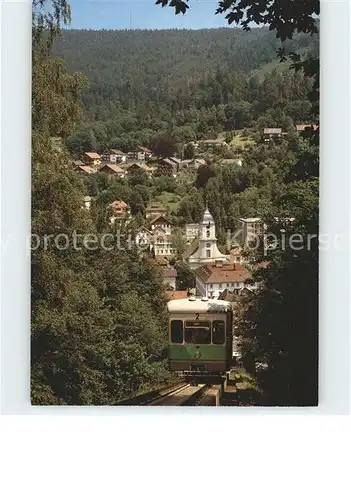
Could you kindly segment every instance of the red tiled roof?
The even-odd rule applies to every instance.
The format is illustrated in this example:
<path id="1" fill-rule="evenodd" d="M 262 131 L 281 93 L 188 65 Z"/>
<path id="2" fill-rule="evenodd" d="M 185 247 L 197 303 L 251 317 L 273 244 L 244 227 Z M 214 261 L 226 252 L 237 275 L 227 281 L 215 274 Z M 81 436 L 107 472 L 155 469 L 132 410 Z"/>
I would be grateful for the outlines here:
<path id="1" fill-rule="evenodd" d="M 242 266 L 237 264 L 225 264 L 220 266 L 212 265 L 205 265 L 199 268 L 195 271 L 196 275 L 203 281 L 206 283 L 226 283 L 245 282 L 245 280 L 252 278 L 252 274 L 246 269 Z"/>
<path id="2" fill-rule="evenodd" d="M 181 291 L 166 291 L 166 298 L 168 298 L 168 300 L 172 300 L 181 299 L 187 298 L 188 294 L 188 292 L 187 290 Z"/>
<path id="3" fill-rule="evenodd" d="M 112 212 L 121 210 L 125 210 L 129 207 L 128 206 L 124 201 L 120 200 L 115 200 L 115 201 L 109 204 L 108 207 Z"/>

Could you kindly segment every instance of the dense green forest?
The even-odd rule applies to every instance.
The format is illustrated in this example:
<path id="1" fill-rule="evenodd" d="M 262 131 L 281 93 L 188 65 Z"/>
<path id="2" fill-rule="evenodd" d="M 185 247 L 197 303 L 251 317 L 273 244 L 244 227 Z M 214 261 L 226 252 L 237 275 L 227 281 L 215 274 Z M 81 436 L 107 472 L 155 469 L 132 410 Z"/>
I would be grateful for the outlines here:
<path id="1" fill-rule="evenodd" d="M 311 12 L 305 13 L 289 2 L 279 2 L 280 12 L 271 11 L 266 22 L 278 31 L 256 30 L 246 33 L 236 30 L 109 32 L 65 31 L 61 40 L 58 28 L 69 21 L 69 9 L 66 0 L 37 0 L 36 7 L 54 5 L 57 16 L 51 17 L 46 10 L 33 17 L 32 170 L 32 232 L 43 238 L 47 234 L 68 235 L 71 243 L 73 232 L 101 235 L 107 230 L 106 205 L 120 197 L 131 206 L 133 229 L 144 223 L 144 212 L 147 202 L 158 197 L 172 201 L 171 219 L 175 226 L 198 221 L 207 202 L 215 218 L 221 246 L 225 244 L 225 230 L 235 228 L 236 217 L 260 216 L 267 220 L 269 231 L 281 236 L 274 217 L 295 217 L 295 223 L 286 229 L 286 237 L 297 232 L 306 241 L 309 235 L 318 233 L 319 160 L 319 131 L 299 136 L 293 130 L 294 121 L 318 122 L 318 37 L 309 37 L 316 29 L 317 2 L 310 2 Z M 71 244 L 67 250 L 59 250 L 52 240 L 45 249 L 41 246 L 32 253 L 32 403 L 37 404 L 115 404 L 122 398 L 163 382 L 170 376 L 166 364 L 165 301 L 163 285 L 148 261 L 134 251 L 75 250 Z M 256 375 L 265 395 L 265 405 L 312 405 L 317 403 L 318 387 L 318 240 L 313 238 L 310 248 L 295 250 L 280 243 L 269 255 L 270 265 L 255 274 L 262 288 L 237 306 L 236 317 L 242 352 L 248 369 L 256 370 L 254 360 L 268 365 L 265 373 Z M 194 137 L 204 137 L 249 126 L 250 145 L 242 151 L 242 165 L 220 165 L 221 155 L 215 156 L 193 176 L 149 178 L 142 173 L 120 180 L 111 180 L 98 173 L 83 178 L 67 167 L 80 148 L 96 149 L 111 145 L 126 149 L 136 143 L 150 144 L 162 133 L 180 144 Z M 275 50 L 289 31 L 299 34 L 296 41 L 287 43 L 287 51 L 297 51 L 290 61 L 298 71 L 288 69 L 286 63 L 270 72 Z M 266 144 L 259 140 L 258 128 L 274 125 L 283 126 L 288 132 L 280 142 Z M 262 19 L 267 2 L 245 1 L 249 21 Z M 52 136 L 64 138 L 69 149 L 55 150 L 51 141 Z M 178 263 L 182 285 L 192 280 L 186 265 Z M 94 208 L 89 212 L 83 208 L 83 199 L 88 193 L 94 198 Z M 254 256 L 258 260 L 267 260 L 264 248 L 259 248 Z M 64 57 L 67 66 L 52 54 Z M 305 60 L 301 63 L 296 56 L 303 53 Z M 245 28 L 239 16 L 236 24 Z M 185 4 L 178 0 L 170 6 Z"/>
<path id="2" fill-rule="evenodd" d="M 281 126 L 288 128 L 295 122 L 303 122 L 309 119 L 311 106 L 307 96 L 311 88 L 311 80 L 302 73 L 290 70 L 287 63 L 278 63 L 277 50 L 283 46 L 276 38 L 275 33 L 263 28 L 257 28 L 247 33 L 237 29 L 224 28 L 209 30 L 157 30 L 113 31 L 65 30 L 55 45 L 55 53 L 66 61 L 69 69 L 83 73 L 88 81 L 88 87 L 83 94 L 85 118 L 76 128 L 68 141 L 71 152 L 78 152 L 81 144 L 90 149 L 102 149 L 107 146 L 126 150 L 139 144 L 151 146 L 157 136 L 166 134 L 173 136 L 178 144 L 197 138 L 215 138 L 219 132 L 250 127 Z M 306 56 L 318 54 L 318 37 L 302 34 L 284 44 L 284 48 L 288 53 L 293 51 Z"/>

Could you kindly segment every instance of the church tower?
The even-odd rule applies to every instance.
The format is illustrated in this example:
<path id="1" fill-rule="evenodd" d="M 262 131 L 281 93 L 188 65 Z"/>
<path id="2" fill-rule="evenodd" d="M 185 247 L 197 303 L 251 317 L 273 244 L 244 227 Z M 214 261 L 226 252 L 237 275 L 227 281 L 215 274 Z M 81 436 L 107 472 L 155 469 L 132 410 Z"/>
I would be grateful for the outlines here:
<path id="1" fill-rule="evenodd" d="M 206 207 L 201 223 L 199 225 L 199 234 L 197 250 L 189 257 L 189 266 L 194 269 L 205 264 L 215 263 L 215 261 L 220 261 L 225 262 L 228 260 L 226 256 L 220 252 L 217 246 L 217 242 L 215 224 L 214 218 Z"/>
<path id="2" fill-rule="evenodd" d="M 213 218 L 207 207 L 206 207 L 200 227 L 199 234 L 199 250 L 200 258 L 204 260 L 208 259 L 212 259 L 216 252 L 217 246 L 217 239 L 215 233 L 215 223 Z"/>

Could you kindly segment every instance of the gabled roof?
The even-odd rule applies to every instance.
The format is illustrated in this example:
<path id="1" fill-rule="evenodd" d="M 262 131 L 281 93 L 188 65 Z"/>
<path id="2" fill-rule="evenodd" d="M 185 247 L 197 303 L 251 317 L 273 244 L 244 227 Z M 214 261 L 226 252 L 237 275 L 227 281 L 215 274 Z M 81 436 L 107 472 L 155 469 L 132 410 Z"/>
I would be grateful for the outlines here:
<path id="1" fill-rule="evenodd" d="M 164 158 L 163 160 L 162 158 L 161 165 L 165 165 L 170 167 L 173 168 L 177 166 L 177 163 L 168 158 Z"/>
<path id="2" fill-rule="evenodd" d="M 122 200 L 116 200 L 114 201 L 108 205 L 108 207 L 112 212 L 116 212 L 120 210 L 126 210 L 128 207 L 127 203 L 126 203 Z"/>
<path id="3" fill-rule="evenodd" d="M 119 166 L 120 165 L 112 164 L 103 164 L 99 169 L 99 171 L 109 171 L 109 172 L 118 174 L 119 173 L 124 173 L 124 169 Z"/>
<path id="4" fill-rule="evenodd" d="M 197 238 L 195 238 L 191 243 L 184 251 L 182 256 L 183 260 L 185 260 L 187 259 L 196 252 L 199 246 L 199 239 Z"/>
<path id="5" fill-rule="evenodd" d="M 152 235 L 152 232 L 144 226 L 140 226 L 142 227 L 138 228 L 136 235 L 137 233 L 137 235 L 141 233 L 145 232 L 151 235 Z"/>
<path id="6" fill-rule="evenodd" d="M 84 155 L 88 157 L 93 160 L 95 159 L 99 159 L 101 158 L 99 154 L 95 152 L 84 152 Z"/>
<path id="7" fill-rule="evenodd" d="M 246 269 L 244 267 L 237 264 L 224 264 L 220 266 L 212 265 L 205 265 L 197 269 L 195 272 L 198 278 L 199 278 L 205 283 L 228 283 L 243 282 L 248 279 L 252 279 L 252 274 Z"/>
<path id="8" fill-rule="evenodd" d="M 78 171 L 90 174 L 90 173 L 94 173 L 96 171 L 93 168 L 87 165 L 79 165 L 75 167 L 75 171 Z"/>
<path id="9" fill-rule="evenodd" d="M 73 160 L 73 165 L 76 166 L 83 166 L 84 164 L 84 162 L 80 160 Z"/>
<path id="10" fill-rule="evenodd" d="M 124 167 L 127 169 L 129 169 L 133 167 L 137 167 L 146 172 L 152 172 L 157 169 L 154 167 L 148 166 L 148 165 L 136 162 L 134 162 Z"/>
<path id="11" fill-rule="evenodd" d="M 110 153 L 118 155 L 125 155 L 125 153 L 118 149 L 110 149 L 110 151 L 109 149 Z"/>
<path id="12" fill-rule="evenodd" d="M 161 220 L 161 219 L 165 221 L 169 224 L 170 224 L 170 221 L 163 215 L 157 215 L 155 218 L 150 221 L 151 226 L 152 225 L 159 220 Z"/>
<path id="13" fill-rule="evenodd" d="M 139 150 L 143 152 L 151 154 L 153 152 L 149 149 L 147 148 L 140 146 L 142 147 L 138 147 L 137 150 Z"/>

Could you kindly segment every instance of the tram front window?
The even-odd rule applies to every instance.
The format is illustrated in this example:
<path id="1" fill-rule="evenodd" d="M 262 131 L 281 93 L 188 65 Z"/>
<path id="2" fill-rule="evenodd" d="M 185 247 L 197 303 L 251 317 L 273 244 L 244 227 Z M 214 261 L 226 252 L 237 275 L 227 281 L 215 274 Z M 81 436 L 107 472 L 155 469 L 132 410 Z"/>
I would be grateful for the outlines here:
<path id="1" fill-rule="evenodd" d="M 221 321 L 217 320 L 212 322 L 213 345 L 214 344 L 224 344 L 225 340 L 225 325 L 224 321 Z"/>
<path id="2" fill-rule="evenodd" d="M 185 327 L 185 342 L 192 344 L 211 344 L 211 337 L 210 322 L 204 321 L 198 321 L 196 322 L 186 322 Z"/>
<path id="3" fill-rule="evenodd" d="M 181 344 L 183 341 L 183 322 L 180 320 L 172 320 L 171 323 L 171 341 L 172 343 Z"/>

